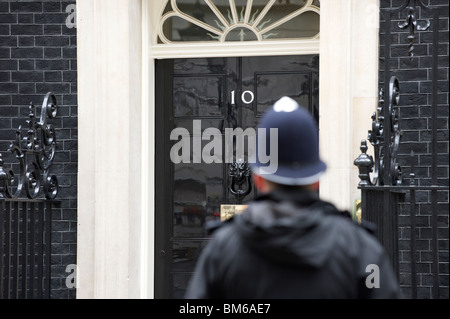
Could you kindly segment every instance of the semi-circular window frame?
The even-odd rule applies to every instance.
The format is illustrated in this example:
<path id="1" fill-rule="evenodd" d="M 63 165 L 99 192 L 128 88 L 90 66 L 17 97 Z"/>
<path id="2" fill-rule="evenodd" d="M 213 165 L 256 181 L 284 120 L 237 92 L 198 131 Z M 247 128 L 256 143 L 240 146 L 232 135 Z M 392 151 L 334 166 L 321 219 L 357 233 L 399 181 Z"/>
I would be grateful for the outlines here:
<path id="1" fill-rule="evenodd" d="M 276 28 L 308 12 L 312 12 L 320 16 L 320 7 L 314 4 L 320 2 L 317 0 L 307 0 L 305 4 L 300 8 L 273 22 L 268 14 L 275 3 L 281 0 L 269 0 L 261 12 L 252 13 L 253 5 L 253 0 L 248 0 L 243 11 L 244 6 L 239 10 L 234 0 L 229 0 L 229 13 L 226 18 L 216 6 L 213 0 L 202 0 L 217 17 L 216 26 L 211 25 L 198 19 L 187 13 L 180 10 L 176 0 L 167 0 L 164 7 L 168 7 L 169 3 L 171 8 L 160 17 L 158 25 L 157 34 L 160 44 L 176 44 L 184 41 L 171 41 L 164 33 L 164 24 L 171 18 L 176 17 L 184 20 L 193 25 L 207 31 L 211 38 L 209 42 L 220 43 L 228 42 L 227 35 L 232 31 L 240 28 L 251 31 L 255 35 L 257 42 L 270 41 L 297 40 L 319 40 L 320 30 L 313 36 L 308 37 L 282 38 L 273 38 L 268 36 Z M 192 43 L 205 41 L 186 41 Z M 249 42 L 244 40 L 242 42 Z"/>

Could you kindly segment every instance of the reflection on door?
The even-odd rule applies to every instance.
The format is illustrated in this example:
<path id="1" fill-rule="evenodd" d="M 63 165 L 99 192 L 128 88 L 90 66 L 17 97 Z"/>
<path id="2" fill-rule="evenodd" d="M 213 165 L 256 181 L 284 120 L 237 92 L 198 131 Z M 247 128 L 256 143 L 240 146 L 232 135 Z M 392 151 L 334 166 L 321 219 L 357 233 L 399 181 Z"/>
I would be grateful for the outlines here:
<path id="1" fill-rule="evenodd" d="M 182 298 L 186 287 L 200 253 L 209 240 L 204 227 L 208 221 L 220 220 L 221 205 L 249 203 L 257 194 L 256 190 L 246 182 L 239 186 L 233 178 L 233 168 L 248 160 L 248 153 L 244 152 L 244 158 L 234 158 L 234 164 L 226 161 L 226 129 L 242 129 L 255 128 L 265 111 L 283 96 L 289 96 L 306 108 L 318 119 L 319 56 L 315 55 L 299 56 L 254 57 L 236 58 L 211 58 L 158 60 L 156 64 L 157 79 L 156 84 L 157 99 L 156 104 L 156 171 L 155 196 L 156 200 L 155 261 L 155 298 Z"/>

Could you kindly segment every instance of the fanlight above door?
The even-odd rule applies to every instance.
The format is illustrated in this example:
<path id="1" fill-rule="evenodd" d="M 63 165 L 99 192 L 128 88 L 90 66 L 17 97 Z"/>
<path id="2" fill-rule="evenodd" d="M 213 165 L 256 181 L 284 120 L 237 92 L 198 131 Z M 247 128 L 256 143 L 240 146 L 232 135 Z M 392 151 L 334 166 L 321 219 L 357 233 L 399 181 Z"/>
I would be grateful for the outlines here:
<path id="1" fill-rule="evenodd" d="M 158 44 L 166 44 L 189 41 L 199 42 L 260 41 L 283 39 L 314 39 L 319 37 L 320 13 L 320 4 L 318 0 L 182 0 L 168 0 L 164 11 L 159 22 Z"/>

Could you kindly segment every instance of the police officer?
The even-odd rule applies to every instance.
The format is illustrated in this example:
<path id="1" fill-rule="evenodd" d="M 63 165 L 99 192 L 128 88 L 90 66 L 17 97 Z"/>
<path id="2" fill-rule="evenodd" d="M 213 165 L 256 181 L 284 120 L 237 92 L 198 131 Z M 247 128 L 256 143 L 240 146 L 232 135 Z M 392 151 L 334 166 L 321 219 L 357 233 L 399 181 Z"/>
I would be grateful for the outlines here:
<path id="1" fill-rule="evenodd" d="M 401 294 L 395 273 L 384 249 L 368 230 L 352 220 L 349 213 L 339 211 L 334 205 L 318 198 L 318 184 L 320 177 L 326 170 L 326 165 L 319 157 L 318 130 L 315 121 L 305 108 L 292 99 L 283 97 L 265 114 L 258 128 L 278 129 L 278 168 L 276 172 L 268 172 L 266 165 L 257 160 L 252 166 L 254 184 L 262 195 L 252 202 L 244 213 L 223 224 L 212 235 L 211 240 L 203 251 L 187 289 L 186 298 L 230 298 L 234 299 L 269 298 L 291 299 L 295 298 L 332 299 L 355 298 L 399 298 Z M 266 144 L 270 144 L 270 136 L 265 134 Z"/>

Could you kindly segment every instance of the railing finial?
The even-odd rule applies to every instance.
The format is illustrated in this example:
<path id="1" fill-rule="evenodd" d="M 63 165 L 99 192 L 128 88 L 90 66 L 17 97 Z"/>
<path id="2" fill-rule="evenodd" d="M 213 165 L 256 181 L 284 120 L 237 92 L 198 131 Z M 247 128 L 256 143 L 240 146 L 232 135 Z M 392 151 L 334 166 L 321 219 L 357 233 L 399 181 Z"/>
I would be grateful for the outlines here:
<path id="1" fill-rule="evenodd" d="M 368 155 L 367 152 L 368 148 L 366 140 L 362 140 L 360 149 L 362 153 L 359 156 L 354 162 L 354 165 L 358 167 L 359 171 L 359 177 L 360 179 L 359 186 L 365 186 L 372 185 L 371 179 L 370 178 L 370 174 L 373 170 L 374 160 L 373 162 L 373 157 Z"/>

